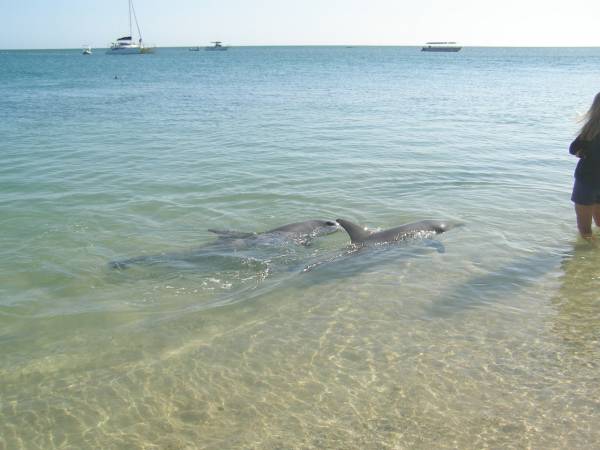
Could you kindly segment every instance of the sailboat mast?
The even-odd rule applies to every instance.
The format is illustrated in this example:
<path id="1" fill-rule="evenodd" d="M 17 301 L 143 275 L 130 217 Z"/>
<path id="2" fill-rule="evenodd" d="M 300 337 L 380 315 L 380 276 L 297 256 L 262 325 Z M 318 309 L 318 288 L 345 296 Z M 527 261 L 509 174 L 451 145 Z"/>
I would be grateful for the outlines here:
<path id="1" fill-rule="evenodd" d="M 140 42 L 142 41 L 142 37 L 137 18 L 133 4 L 133 0 L 129 0 L 129 2 L 131 6 L 131 12 L 133 12 L 133 15 L 136 26 L 138 33 Z M 131 22 L 130 25 L 131 27 Z"/>
<path id="2" fill-rule="evenodd" d="M 130 32 L 129 35 L 131 38 L 132 34 L 132 20 L 131 13 L 132 5 L 131 0 L 129 0 L 128 3 L 129 22 L 129 28 Z"/>

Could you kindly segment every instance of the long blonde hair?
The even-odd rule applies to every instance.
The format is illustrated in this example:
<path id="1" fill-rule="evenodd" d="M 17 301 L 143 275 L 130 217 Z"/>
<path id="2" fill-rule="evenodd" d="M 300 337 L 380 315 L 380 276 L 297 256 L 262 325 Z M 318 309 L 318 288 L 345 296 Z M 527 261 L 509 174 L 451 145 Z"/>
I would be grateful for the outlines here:
<path id="1" fill-rule="evenodd" d="M 582 121 L 586 121 L 585 122 L 579 133 L 580 138 L 586 141 L 590 141 L 600 134 L 600 92 L 594 98 L 593 102 L 586 114 L 583 116 Z"/>

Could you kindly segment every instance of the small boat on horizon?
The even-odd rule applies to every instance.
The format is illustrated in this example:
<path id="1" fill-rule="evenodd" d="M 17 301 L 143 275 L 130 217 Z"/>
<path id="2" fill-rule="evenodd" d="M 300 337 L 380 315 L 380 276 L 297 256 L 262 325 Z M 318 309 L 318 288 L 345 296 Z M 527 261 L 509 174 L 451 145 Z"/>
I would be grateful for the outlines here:
<path id="1" fill-rule="evenodd" d="M 205 46 L 205 50 L 210 51 L 224 51 L 229 49 L 227 48 L 229 47 L 223 46 L 221 41 L 213 41 L 211 42 L 215 45 L 206 47 Z"/>
<path id="2" fill-rule="evenodd" d="M 82 53 L 84 55 L 91 55 L 92 53 L 92 51 L 91 46 L 86 46 L 88 47 L 84 47 L 84 49 Z"/>
<path id="3" fill-rule="evenodd" d="M 144 46 L 141 33 L 132 0 L 128 0 L 129 8 L 129 35 L 117 39 L 115 43 L 114 41 L 106 53 L 114 55 L 137 54 L 149 54 L 154 52 L 154 47 L 148 47 Z M 133 16 L 138 33 L 139 38 L 137 42 L 133 41 L 132 24 L 132 18 Z"/>
<path id="4" fill-rule="evenodd" d="M 191 47 L 187 49 L 190 51 L 200 51 L 200 47 L 198 46 L 194 47 Z"/>
<path id="5" fill-rule="evenodd" d="M 463 48 L 455 42 L 427 42 L 421 49 L 421 51 L 434 52 L 457 52 Z"/>

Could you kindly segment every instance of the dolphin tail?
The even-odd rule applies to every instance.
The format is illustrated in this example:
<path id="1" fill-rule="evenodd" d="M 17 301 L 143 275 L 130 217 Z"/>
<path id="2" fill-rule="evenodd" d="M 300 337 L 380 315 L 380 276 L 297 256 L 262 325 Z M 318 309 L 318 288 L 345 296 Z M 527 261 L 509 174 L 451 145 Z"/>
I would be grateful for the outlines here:
<path id="1" fill-rule="evenodd" d="M 230 230 L 208 229 L 208 231 L 217 235 L 222 238 L 241 239 L 248 238 L 256 235 L 255 233 L 247 232 L 242 232 Z"/>
<path id="2" fill-rule="evenodd" d="M 110 261 L 108 264 L 110 268 L 115 269 L 124 270 L 128 268 L 133 264 L 139 263 L 144 261 L 145 257 L 141 256 L 143 257 L 138 257 L 127 259 Z"/>
<path id="3" fill-rule="evenodd" d="M 352 243 L 358 243 L 362 242 L 367 239 L 370 233 L 363 228 L 349 221 L 342 219 L 335 220 L 344 228 L 349 235 Z"/>
<path id="4" fill-rule="evenodd" d="M 127 259 L 109 261 L 108 266 L 112 269 L 116 269 L 123 270 L 127 269 L 131 266 L 137 264 L 150 264 L 154 263 L 159 262 L 165 258 L 165 254 L 160 255 L 144 255 Z"/>

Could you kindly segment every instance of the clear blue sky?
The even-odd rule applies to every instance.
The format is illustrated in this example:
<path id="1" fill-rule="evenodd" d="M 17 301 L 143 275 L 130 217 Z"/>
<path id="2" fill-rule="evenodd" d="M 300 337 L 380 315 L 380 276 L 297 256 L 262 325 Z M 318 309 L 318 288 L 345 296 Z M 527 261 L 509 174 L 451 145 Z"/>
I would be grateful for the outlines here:
<path id="1" fill-rule="evenodd" d="M 529 46 L 600 46 L 600 0 L 555 1 L 551 0 L 424 0 L 417 1 L 384 0 L 134 0 L 144 40 L 158 46 L 177 46 L 202 45 L 217 39 L 233 45 L 418 45 L 430 40 L 454 40 L 466 45 Z M 128 32 L 127 0 L 0 0 L 0 48 L 75 48 L 85 44 L 102 47 Z"/>

